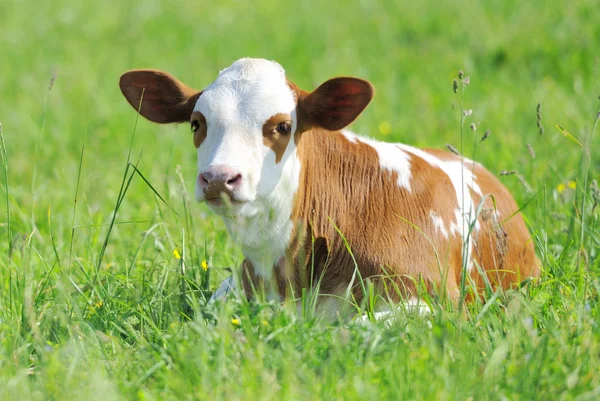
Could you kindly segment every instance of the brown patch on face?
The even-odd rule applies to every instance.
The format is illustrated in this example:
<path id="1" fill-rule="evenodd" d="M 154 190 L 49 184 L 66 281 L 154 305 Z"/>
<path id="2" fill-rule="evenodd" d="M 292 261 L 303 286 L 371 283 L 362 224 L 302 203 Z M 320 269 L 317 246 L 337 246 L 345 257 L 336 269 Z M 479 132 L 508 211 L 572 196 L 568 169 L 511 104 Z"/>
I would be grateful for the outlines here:
<path id="1" fill-rule="evenodd" d="M 280 162 L 291 138 L 292 134 L 291 130 L 292 128 L 292 122 L 290 114 L 279 113 L 269 118 L 264 124 L 262 129 L 263 133 L 263 141 L 264 145 L 272 149 L 276 156 L 276 163 Z"/>
<path id="2" fill-rule="evenodd" d="M 196 111 L 192 113 L 190 119 L 190 123 L 193 130 L 193 139 L 195 147 L 199 148 L 200 146 L 206 138 L 207 134 L 207 126 L 205 117 L 200 112 Z"/>

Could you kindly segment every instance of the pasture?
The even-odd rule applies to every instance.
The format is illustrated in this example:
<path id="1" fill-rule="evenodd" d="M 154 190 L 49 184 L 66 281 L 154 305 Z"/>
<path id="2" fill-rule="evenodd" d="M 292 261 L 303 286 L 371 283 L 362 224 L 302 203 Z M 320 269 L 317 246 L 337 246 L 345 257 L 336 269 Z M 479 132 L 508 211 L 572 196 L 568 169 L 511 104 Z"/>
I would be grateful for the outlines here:
<path id="1" fill-rule="evenodd" d="M 598 257 L 600 191 L 596 183 L 600 161 L 596 126 L 600 118 L 600 16 L 596 1 L 528 3 L 513 0 L 481 2 L 409 1 L 250 2 L 236 1 L 104 1 L 98 2 L 6 0 L 0 3 L 0 295 L 0 400 L 304 400 L 308 399 L 381 400 L 594 400 L 600 398 L 600 261 Z M 433 314 L 425 317 L 402 310 L 394 323 L 324 323 L 309 312 L 299 316 L 292 305 L 231 300 L 217 306 L 206 305 L 207 296 L 244 259 L 219 218 L 193 200 L 197 157 L 188 124 L 161 126 L 139 119 L 118 90 L 119 75 L 132 68 L 158 68 L 199 89 L 213 81 L 219 71 L 243 56 L 277 60 L 300 87 L 311 90 L 330 77 L 348 75 L 368 79 L 375 87 L 375 98 L 350 129 L 366 136 L 424 147 L 452 147 L 498 174 L 522 208 L 544 270 L 541 279 L 513 291 L 489 293 L 486 302 L 470 304 L 464 314 L 432 299 Z M 454 91 L 460 69 L 465 74 Z"/>

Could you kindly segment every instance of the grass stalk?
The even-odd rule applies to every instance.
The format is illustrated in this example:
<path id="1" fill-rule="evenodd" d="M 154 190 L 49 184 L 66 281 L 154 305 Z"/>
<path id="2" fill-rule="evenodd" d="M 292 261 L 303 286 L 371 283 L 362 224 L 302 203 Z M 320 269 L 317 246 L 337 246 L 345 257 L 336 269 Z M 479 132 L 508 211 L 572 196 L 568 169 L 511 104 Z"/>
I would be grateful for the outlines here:
<path id="1" fill-rule="evenodd" d="M 10 196 L 8 168 L 8 155 L 1 122 L 0 123 L 0 155 L 2 159 L 2 164 L 4 176 L 4 181 L 6 205 L 6 222 L 7 228 L 6 232 L 7 238 L 7 248 L 9 263 L 12 256 L 13 241 L 12 230 L 11 214 L 10 201 Z"/>

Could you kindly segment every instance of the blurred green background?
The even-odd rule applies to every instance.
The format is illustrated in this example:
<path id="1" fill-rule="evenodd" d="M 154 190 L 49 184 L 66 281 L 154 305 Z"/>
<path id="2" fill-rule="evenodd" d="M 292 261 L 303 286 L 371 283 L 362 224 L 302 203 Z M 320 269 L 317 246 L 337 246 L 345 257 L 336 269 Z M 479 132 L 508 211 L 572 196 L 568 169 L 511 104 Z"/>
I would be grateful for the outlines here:
<path id="1" fill-rule="evenodd" d="M 148 399 L 243 398 L 304 399 L 308 394 L 349 399 L 369 395 L 383 398 L 462 399 L 485 393 L 484 399 L 506 394 L 512 399 L 533 399 L 541 387 L 550 398 L 569 390 L 581 394 L 598 383 L 596 363 L 585 358 L 600 349 L 597 339 L 580 348 L 567 342 L 568 328 L 553 337 L 544 330 L 565 316 L 574 316 L 590 336 L 599 330 L 585 311 L 595 307 L 597 284 L 596 235 L 594 229 L 584 231 L 590 266 L 584 278 L 567 261 L 575 259 L 572 202 L 581 186 L 583 144 L 591 153 L 590 180 L 598 177 L 598 140 L 589 141 L 600 95 L 600 11 L 597 0 L 526 2 L 513 0 L 469 1 L 230 1 L 26 1 L 0 0 L 0 118 L 7 151 L 8 187 L 0 182 L 0 344 L 0 399 Z M 362 135 L 424 147 L 460 146 L 460 97 L 451 90 L 459 69 L 471 78 L 464 92 L 464 108 L 474 110 L 464 123 L 464 154 L 473 157 L 473 145 L 488 128 L 492 135 L 478 147 L 475 157 L 496 174 L 503 170 L 519 172 L 501 178 L 524 209 L 545 267 L 546 288 L 528 306 L 545 345 L 558 341 L 555 350 L 527 361 L 541 341 L 535 336 L 521 344 L 530 317 L 509 318 L 513 334 L 506 345 L 493 335 L 507 329 L 502 309 L 492 321 L 467 330 L 475 345 L 461 341 L 455 319 L 435 321 L 432 330 L 416 320 L 415 337 L 398 345 L 396 334 L 377 334 L 394 352 L 373 351 L 360 363 L 348 356 L 363 351 L 375 334 L 345 333 L 295 324 L 286 314 L 268 320 L 273 333 L 291 326 L 296 334 L 274 348 L 251 327 L 243 334 L 251 341 L 233 346 L 241 336 L 227 320 L 216 328 L 198 329 L 181 323 L 180 264 L 172 250 L 183 253 L 188 266 L 186 281 L 190 289 L 207 286 L 202 260 L 210 267 L 210 288 L 240 262 L 240 252 L 226 234 L 223 224 L 202 205 L 186 201 L 194 188 L 196 156 L 188 126 L 159 126 L 140 120 L 131 142 L 137 116 L 118 91 L 118 76 L 132 68 L 164 69 L 198 90 L 212 82 L 219 71 L 243 56 L 277 60 L 300 88 L 311 89 L 332 76 L 351 75 L 370 80 L 376 88 L 375 99 L 351 128 Z M 129 150 L 140 171 L 179 215 L 162 204 L 139 177 L 134 178 L 119 208 L 103 262 L 98 262 L 118 198 Z M 236 310 L 238 315 L 260 326 L 263 312 Z M 390 367 L 409 359 L 416 362 L 396 372 L 383 371 L 377 357 Z M 312 344 L 323 352 L 312 359 L 303 352 L 303 344 Z M 542 109 L 543 137 L 536 126 L 536 104 Z M 578 380 L 564 387 L 566 378 L 578 365 Z M 512 375 L 505 371 L 502 357 L 512 360 Z M 7 191 L 12 218 L 9 228 L 5 204 Z M 549 371 L 539 375 L 535 367 L 546 364 Z M 43 358 L 46 346 L 58 351 Z M 440 348 L 428 340 L 432 331 Z M 360 377 L 372 378 L 354 388 Z M 475 134 L 468 128 L 471 123 L 479 124 Z M 244 363 L 238 355 L 255 355 Z M 73 204 L 80 173 L 76 210 Z M 252 376 L 260 366 L 265 376 Z M 439 381 L 422 380 L 432 374 Z M 538 383 L 529 389 L 527 379 Z"/>

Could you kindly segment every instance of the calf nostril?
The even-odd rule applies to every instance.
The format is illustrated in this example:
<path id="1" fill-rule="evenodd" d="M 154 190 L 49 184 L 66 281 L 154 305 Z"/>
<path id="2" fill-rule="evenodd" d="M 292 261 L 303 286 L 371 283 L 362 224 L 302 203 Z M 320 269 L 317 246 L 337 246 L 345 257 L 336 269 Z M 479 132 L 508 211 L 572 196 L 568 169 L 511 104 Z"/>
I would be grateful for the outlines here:
<path id="1" fill-rule="evenodd" d="M 201 184 L 208 185 L 209 182 L 206 177 L 205 174 L 201 174 L 200 173 L 199 178 Z"/>
<path id="2" fill-rule="evenodd" d="M 228 186 L 229 185 L 233 185 L 237 183 L 241 180 L 241 174 L 237 174 L 237 175 L 227 181 Z"/>

